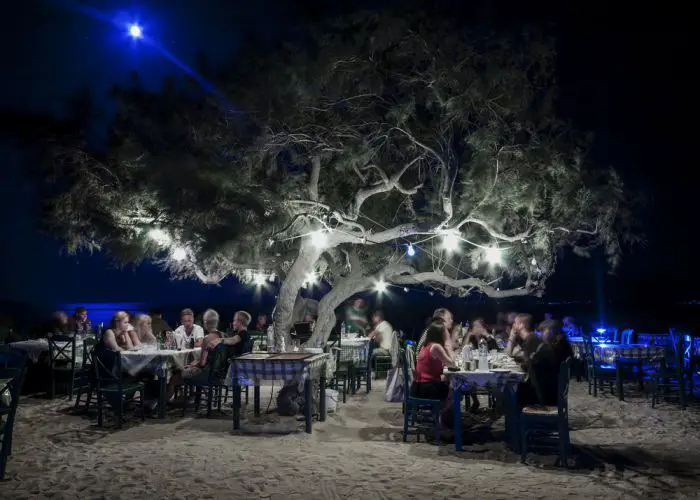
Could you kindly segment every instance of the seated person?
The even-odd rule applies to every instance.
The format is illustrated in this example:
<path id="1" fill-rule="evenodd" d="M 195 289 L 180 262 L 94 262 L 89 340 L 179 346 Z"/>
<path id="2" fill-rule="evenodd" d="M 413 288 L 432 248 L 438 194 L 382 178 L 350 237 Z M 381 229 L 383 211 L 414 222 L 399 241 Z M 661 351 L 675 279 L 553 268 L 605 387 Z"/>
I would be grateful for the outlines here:
<path id="1" fill-rule="evenodd" d="M 558 397 L 558 368 L 551 346 L 542 341 L 533 331 L 532 322 L 532 316 L 528 314 L 518 314 L 515 319 L 506 352 L 510 353 L 514 351 L 515 346 L 519 346 L 521 354 L 519 361 L 523 370 L 526 374 L 524 381 L 520 384 L 517 394 L 520 408 L 530 405 L 556 405 Z"/>
<path id="2" fill-rule="evenodd" d="M 378 343 L 373 352 L 373 356 L 390 356 L 394 334 L 393 327 L 384 318 L 382 311 L 374 311 L 371 317 L 373 328 L 368 337 L 375 340 Z"/>
<path id="3" fill-rule="evenodd" d="M 556 320 L 548 320 L 550 321 L 545 321 L 539 325 L 538 329 L 541 333 L 541 337 L 543 341 L 551 346 L 554 353 L 555 360 L 558 367 L 569 358 L 574 356 L 573 351 L 566 334 L 562 329 L 561 323 Z"/>
<path id="4" fill-rule="evenodd" d="M 157 345 L 157 340 L 152 331 L 152 320 L 150 316 L 143 314 L 137 316 L 135 323 L 135 329 L 128 332 L 134 346 L 145 345 Z"/>
<path id="5" fill-rule="evenodd" d="M 426 332 L 425 342 L 417 356 L 415 375 L 411 390 L 411 396 L 428 399 L 438 399 L 444 402 L 448 400 L 449 386 L 442 375 L 444 367 L 455 366 L 454 357 L 450 340 L 451 336 L 444 322 L 438 320 L 431 323 Z"/>
<path id="6" fill-rule="evenodd" d="M 473 321 L 471 328 L 463 341 L 463 346 L 470 346 L 473 350 L 478 350 L 479 344 L 482 338 L 486 340 L 487 344 L 489 350 L 498 350 L 498 344 L 496 338 L 492 335 L 491 335 L 487 329 L 483 318 L 478 318 Z"/>
<path id="7" fill-rule="evenodd" d="M 201 347 L 202 341 L 204 337 L 204 331 L 202 327 L 194 323 L 194 312 L 190 309 L 186 308 L 181 311 L 180 316 L 181 325 L 176 328 L 174 332 L 174 335 L 184 348 L 189 348 L 192 343 L 194 343 L 194 347 Z"/>
<path id="8" fill-rule="evenodd" d="M 105 347 L 113 351 L 118 351 L 127 350 L 133 348 L 133 343 L 129 333 L 132 328 L 129 322 L 129 315 L 124 311 L 119 311 L 113 316 L 110 329 L 106 330 L 102 337 L 102 342 Z"/>

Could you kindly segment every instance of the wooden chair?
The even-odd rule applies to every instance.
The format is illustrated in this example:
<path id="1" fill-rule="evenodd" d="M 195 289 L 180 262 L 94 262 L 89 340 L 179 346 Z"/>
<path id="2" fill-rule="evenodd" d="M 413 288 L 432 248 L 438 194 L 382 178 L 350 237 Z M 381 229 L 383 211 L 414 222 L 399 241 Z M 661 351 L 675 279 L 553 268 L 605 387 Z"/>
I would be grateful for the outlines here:
<path id="1" fill-rule="evenodd" d="M 85 411 L 88 411 L 96 385 L 95 372 L 92 362 L 92 354 L 99 341 L 95 338 L 84 338 L 82 349 L 83 349 L 82 355 L 83 363 L 81 369 L 75 375 L 74 390 L 76 394 L 76 399 L 74 408 L 78 408 L 80 404 L 80 400 L 83 393 L 86 393 Z"/>
<path id="2" fill-rule="evenodd" d="M 222 400 L 221 395 L 221 388 L 225 386 L 228 364 L 227 345 L 219 344 L 211 354 L 212 357 L 208 365 L 201 374 L 190 379 L 184 378 L 184 393 L 187 394 L 189 389 L 195 389 L 194 411 L 198 413 L 201 402 L 202 395 L 206 392 L 207 412 L 207 418 L 211 417 L 213 404 L 217 402 L 217 409 L 221 411 Z M 183 403 L 182 416 L 185 415 L 187 405 Z"/>
<path id="3" fill-rule="evenodd" d="M 558 462 L 564 467 L 568 467 L 568 459 L 571 447 L 568 420 L 568 392 L 569 386 L 571 357 L 566 360 L 560 364 L 558 378 L 558 401 L 557 406 L 550 406 L 534 405 L 523 408 L 520 417 L 521 457 L 521 462 L 525 463 L 527 452 L 528 439 L 537 435 L 558 435 L 559 453 Z M 532 383 L 537 385 L 537 380 L 533 378 Z M 535 377 L 533 372 L 530 377 Z"/>
<path id="4" fill-rule="evenodd" d="M 371 392 L 372 384 L 372 363 L 373 353 L 376 346 L 376 341 L 373 339 L 369 341 L 367 356 L 366 360 L 359 363 L 355 363 L 352 367 L 351 380 L 351 390 L 353 393 L 360 389 L 364 385 L 367 393 Z"/>
<path id="5" fill-rule="evenodd" d="M 596 398 L 599 390 L 603 391 L 603 383 L 607 381 L 611 393 L 613 393 L 613 383 L 616 377 L 616 367 L 613 365 L 607 365 L 596 359 L 594 353 L 593 337 L 584 333 L 583 338 L 585 358 L 587 372 L 588 390 L 590 396 L 591 392 Z"/>
<path id="6" fill-rule="evenodd" d="M 92 363 L 95 370 L 95 386 L 97 394 L 98 418 L 98 426 L 103 427 L 104 400 L 107 399 L 109 404 L 115 409 L 116 429 L 122 428 L 124 402 L 133 401 L 135 395 L 138 391 L 140 395 L 139 401 L 140 417 L 143 422 L 145 418 L 144 411 L 144 383 L 124 380 L 120 353 L 98 346 L 93 350 Z"/>
<path id="7" fill-rule="evenodd" d="M 49 396 L 52 400 L 55 396 L 57 378 L 61 378 L 67 385 L 67 390 L 70 401 L 72 398 L 75 378 L 76 364 L 76 340 L 74 335 L 59 335 L 55 334 L 48 336 L 50 371 L 50 385 Z"/>

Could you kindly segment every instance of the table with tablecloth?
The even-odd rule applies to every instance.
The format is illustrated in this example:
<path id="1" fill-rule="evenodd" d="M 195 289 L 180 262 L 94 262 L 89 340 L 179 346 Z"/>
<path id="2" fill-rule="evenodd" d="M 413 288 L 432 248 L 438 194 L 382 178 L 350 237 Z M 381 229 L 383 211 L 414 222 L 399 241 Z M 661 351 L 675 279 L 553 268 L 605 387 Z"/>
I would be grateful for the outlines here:
<path id="1" fill-rule="evenodd" d="M 364 364 L 368 358 L 369 345 L 370 339 L 368 338 L 355 338 L 353 339 L 341 339 L 340 344 L 340 362 L 352 362 L 355 364 Z"/>
<path id="2" fill-rule="evenodd" d="M 153 346 L 147 346 L 138 350 L 121 351 L 121 361 L 122 369 L 130 375 L 134 376 L 143 372 L 152 372 L 159 381 L 160 388 L 159 417 L 165 418 L 165 410 L 167 403 L 167 382 L 174 371 L 180 370 L 189 362 L 199 358 L 202 348 L 176 350 L 172 349 L 160 349 Z"/>
<path id="3" fill-rule="evenodd" d="M 633 344 L 593 343 L 593 350 L 594 358 L 604 364 L 613 364 L 616 359 L 635 360 L 654 360 L 663 358 L 665 354 L 665 346 L 638 343 Z M 585 359 L 585 347 L 583 338 L 579 337 L 568 338 L 576 359 Z"/>
<path id="4" fill-rule="evenodd" d="M 312 433 L 312 388 L 313 381 L 318 380 L 320 389 L 319 410 L 319 420 L 324 421 L 326 416 L 325 403 L 325 390 L 326 366 L 330 355 L 326 353 L 318 354 L 313 354 L 303 359 L 288 359 L 302 356 L 309 353 L 253 353 L 233 358 L 230 363 L 230 367 L 226 382 L 233 387 L 233 430 L 240 429 L 240 385 L 254 385 L 254 393 L 255 413 L 259 416 L 260 406 L 260 396 L 259 383 L 264 380 L 303 384 L 305 407 L 306 433 Z"/>
<path id="5" fill-rule="evenodd" d="M 9 344 L 12 349 L 23 351 L 32 363 L 37 363 L 41 357 L 43 355 L 49 351 L 49 344 L 47 338 L 42 338 L 40 339 L 36 339 L 11 343 Z M 83 343 L 86 336 L 80 335 L 75 336 L 76 342 L 76 366 L 82 365 L 83 361 Z M 65 344 L 60 341 L 57 345 L 62 346 Z"/>
<path id="6" fill-rule="evenodd" d="M 506 370 L 474 371 L 451 371 L 447 370 L 443 373 L 449 381 L 453 396 L 453 408 L 455 443 L 456 450 L 462 450 L 462 434 L 461 407 L 463 396 L 476 388 L 486 388 L 504 393 L 507 397 L 506 418 L 506 434 L 516 450 L 519 446 L 519 429 L 517 423 L 517 401 L 516 396 L 518 384 L 524 379 L 524 372 Z"/>

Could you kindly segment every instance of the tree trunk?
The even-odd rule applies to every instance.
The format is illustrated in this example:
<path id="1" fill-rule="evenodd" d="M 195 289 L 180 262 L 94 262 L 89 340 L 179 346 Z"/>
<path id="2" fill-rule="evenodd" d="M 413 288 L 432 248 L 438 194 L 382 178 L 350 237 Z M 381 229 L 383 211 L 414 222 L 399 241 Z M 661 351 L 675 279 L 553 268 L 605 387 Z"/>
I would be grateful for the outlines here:
<path id="1" fill-rule="evenodd" d="M 325 344 L 336 322 L 335 310 L 345 301 L 354 295 L 369 288 L 372 284 L 374 277 L 370 276 L 364 276 L 360 273 L 354 273 L 339 281 L 319 302 L 319 312 L 312 336 L 308 341 L 306 345 L 314 347 L 318 345 L 320 340 L 321 345 Z"/>
<path id="2" fill-rule="evenodd" d="M 312 272 L 316 263 L 323 251 L 324 250 L 314 247 L 310 242 L 304 241 L 301 245 L 298 256 L 287 273 L 282 283 L 277 301 L 273 320 L 275 335 L 275 346 L 278 351 L 282 349 L 282 340 L 289 332 L 292 325 L 292 317 L 294 305 L 299 291 L 307 277 L 308 273 Z"/>

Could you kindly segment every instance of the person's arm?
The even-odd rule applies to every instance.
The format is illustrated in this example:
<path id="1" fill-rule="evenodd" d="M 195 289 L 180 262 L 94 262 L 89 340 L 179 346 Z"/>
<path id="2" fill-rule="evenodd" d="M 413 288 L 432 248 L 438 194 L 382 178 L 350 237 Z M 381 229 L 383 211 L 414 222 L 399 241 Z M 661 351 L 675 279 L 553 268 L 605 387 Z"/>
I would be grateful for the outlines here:
<path id="1" fill-rule="evenodd" d="M 118 352 L 124 350 L 116 343 L 116 337 L 112 329 L 105 331 L 103 337 L 103 341 L 106 347 L 111 350 Z"/>
<path id="2" fill-rule="evenodd" d="M 230 337 L 222 339 L 222 343 L 226 345 L 235 345 L 241 342 L 242 340 L 241 335 L 237 334 Z"/>
<path id="3" fill-rule="evenodd" d="M 130 330 L 127 335 L 131 341 L 133 345 L 133 346 L 137 346 L 141 345 L 141 343 L 135 330 Z"/>
<path id="4" fill-rule="evenodd" d="M 431 347 L 430 353 L 432 357 L 437 359 L 443 363 L 443 365 L 450 367 L 454 367 L 455 365 L 454 356 L 452 352 L 439 344 L 435 343 Z"/>
<path id="5" fill-rule="evenodd" d="M 132 349 L 134 346 L 130 335 L 133 330 L 131 330 L 125 334 L 126 346 L 127 349 Z"/>
<path id="6" fill-rule="evenodd" d="M 505 351 L 506 355 L 510 356 L 508 357 L 513 357 L 514 351 L 515 346 L 516 348 L 517 342 L 517 335 L 513 329 L 511 329 L 510 335 L 508 341 Z"/>
<path id="7" fill-rule="evenodd" d="M 197 347 L 202 347 L 203 342 L 204 338 L 204 333 L 203 328 L 202 328 L 197 325 L 195 325 L 193 333 L 194 342 L 194 346 Z"/>

